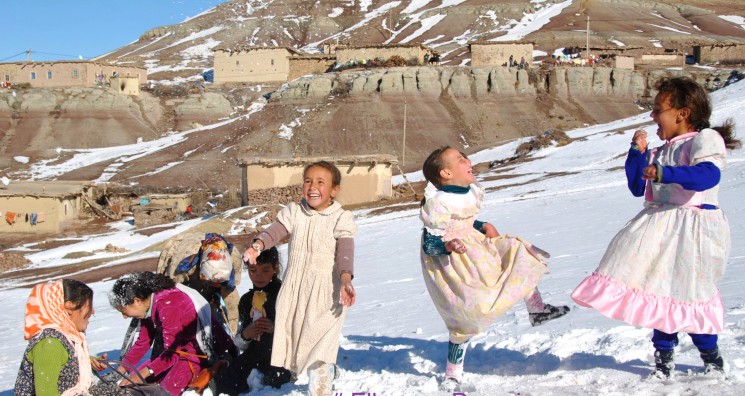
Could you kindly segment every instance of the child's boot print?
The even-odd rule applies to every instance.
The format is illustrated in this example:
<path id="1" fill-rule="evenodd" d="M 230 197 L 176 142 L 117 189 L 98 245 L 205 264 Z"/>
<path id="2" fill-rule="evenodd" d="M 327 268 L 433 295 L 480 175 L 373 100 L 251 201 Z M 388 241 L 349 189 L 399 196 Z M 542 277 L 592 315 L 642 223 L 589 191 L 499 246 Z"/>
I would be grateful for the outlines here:
<path id="1" fill-rule="evenodd" d="M 704 363 L 704 374 L 717 373 L 724 373 L 724 361 L 719 352 L 718 346 L 712 349 L 708 350 L 700 350 L 700 355 Z"/>
<path id="2" fill-rule="evenodd" d="M 661 350 L 656 350 L 654 354 L 655 360 L 655 370 L 652 375 L 662 379 L 670 378 L 672 373 L 675 366 L 674 361 L 674 350 L 665 351 Z"/>

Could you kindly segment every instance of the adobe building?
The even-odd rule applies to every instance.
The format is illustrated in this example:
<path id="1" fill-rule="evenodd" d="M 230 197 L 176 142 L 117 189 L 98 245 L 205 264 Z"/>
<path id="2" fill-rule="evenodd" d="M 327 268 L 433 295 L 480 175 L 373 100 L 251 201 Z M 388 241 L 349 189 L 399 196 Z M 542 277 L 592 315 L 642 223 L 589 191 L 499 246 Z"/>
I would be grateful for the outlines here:
<path id="1" fill-rule="evenodd" d="M 424 65 L 434 55 L 434 51 L 428 47 L 418 43 L 401 43 L 399 44 L 383 44 L 361 45 L 357 46 L 349 45 L 339 45 L 334 49 L 328 48 L 336 55 L 336 59 L 338 63 L 343 65 L 348 63 L 378 59 L 384 62 L 394 56 L 399 56 L 411 64 Z"/>
<path id="2" fill-rule="evenodd" d="M 0 63 L 0 77 L 4 85 L 13 85 L 25 83 L 35 88 L 70 87 L 111 86 L 111 78 L 127 79 L 126 89 L 121 88 L 121 80 L 117 81 L 117 91 L 124 93 L 135 92 L 139 93 L 139 86 L 147 82 L 147 69 L 133 66 L 123 66 L 87 61 L 54 61 L 50 62 L 26 62 Z"/>
<path id="3" fill-rule="evenodd" d="M 288 80 L 290 73 L 290 63 L 289 58 L 303 53 L 291 47 L 258 47 L 253 46 L 235 49 L 221 48 L 214 49 L 214 84 L 233 82 L 262 83 L 283 83 Z"/>
<path id="4" fill-rule="evenodd" d="M 701 64 L 710 64 L 714 63 L 727 64 L 745 64 L 745 44 L 741 43 L 728 42 L 728 43 L 705 44 L 694 45 L 693 50 L 694 62 Z"/>
<path id="5" fill-rule="evenodd" d="M 528 65 L 532 64 L 534 45 L 532 42 L 520 42 L 514 41 L 510 42 L 486 41 L 480 41 L 467 44 L 471 53 L 471 67 L 483 67 L 506 66 L 508 63 L 511 56 L 513 61 L 519 63 L 523 57 Z"/>
<path id="6" fill-rule="evenodd" d="M 92 199 L 92 191 L 90 182 L 68 181 L 12 181 L 6 186 L 0 184 L 0 228 L 0 233 L 27 233 L 44 234 L 57 233 L 63 230 L 67 223 L 78 218 L 82 212 L 84 201 Z"/>
<path id="7" fill-rule="evenodd" d="M 342 187 L 336 200 L 345 205 L 350 205 L 375 201 L 392 197 L 392 167 L 398 163 L 395 157 L 388 155 L 368 155 L 366 156 L 320 157 L 312 157 L 285 159 L 267 158 L 251 158 L 241 162 L 244 196 L 248 191 L 252 191 L 283 187 L 302 185 L 303 181 L 302 177 L 305 166 L 313 162 L 324 160 L 335 164 L 342 173 Z"/>

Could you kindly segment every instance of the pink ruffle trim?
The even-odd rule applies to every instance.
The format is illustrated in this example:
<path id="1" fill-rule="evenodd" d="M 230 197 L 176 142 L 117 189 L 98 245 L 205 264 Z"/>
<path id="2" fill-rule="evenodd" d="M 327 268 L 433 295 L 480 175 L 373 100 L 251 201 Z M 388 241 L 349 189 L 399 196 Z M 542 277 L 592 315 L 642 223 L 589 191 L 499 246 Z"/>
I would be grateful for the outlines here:
<path id="1" fill-rule="evenodd" d="M 678 332 L 683 332 L 697 334 L 717 334 L 722 332 L 724 311 L 722 300 L 719 291 L 708 301 L 692 303 L 682 302 L 669 297 L 662 297 L 631 288 L 605 275 L 595 273 L 581 282 L 571 295 L 575 302 L 583 306 L 595 309 L 604 315 L 637 326 L 656 329 L 670 334 Z"/>

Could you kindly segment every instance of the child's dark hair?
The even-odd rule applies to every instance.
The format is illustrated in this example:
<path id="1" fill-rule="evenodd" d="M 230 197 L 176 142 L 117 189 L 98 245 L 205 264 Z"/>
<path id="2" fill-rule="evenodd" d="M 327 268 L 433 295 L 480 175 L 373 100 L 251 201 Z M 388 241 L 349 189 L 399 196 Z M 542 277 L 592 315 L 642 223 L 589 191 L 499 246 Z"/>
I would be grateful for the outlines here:
<path id="1" fill-rule="evenodd" d="M 658 91 L 658 95 L 666 95 L 672 107 L 677 109 L 686 108 L 690 110 L 689 122 L 697 132 L 710 127 L 720 133 L 728 149 L 735 149 L 741 147 L 741 141 L 735 138 L 735 132 L 734 125 L 731 119 L 726 120 L 722 126 L 714 127 L 710 126 L 709 121 L 712 111 L 712 107 L 707 93 L 701 86 L 691 79 L 686 77 L 678 77 L 674 78 L 663 78 L 657 81 L 654 88 Z"/>
<path id="2" fill-rule="evenodd" d="M 447 150 L 453 147 L 450 146 L 443 146 L 433 151 L 424 162 L 422 169 L 423 174 L 426 180 L 437 187 L 442 187 L 440 172 L 443 168 L 442 154 Z"/>
<path id="3" fill-rule="evenodd" d="M 93 291 L 89 286 L 82 282 L 71 279 L 63 279 L 62 281 L 64 296 L 64 301 L 73 303 L 75 310 L 79 309 L 88 303 L 92 301 L 93 295 Z"/>
<path id="4" fill-rule="evenodd" d="M 303 173 L 303 179 L 310 168 L 318 166 L 328 170 L 332 175 L 332 186 L 335 187 L 340 185 L 341 181 L 341 173 L 339 169 L 333 164 L 327 161 L 318 161 L 310 164 L 305 167 Z"/>
<path id="5" fill-rule="evenodd" d="M 116 310 L 133 303 L 135 298 L 142 300 L 147 298 L 154 293 L 175 287 L 175 283 L 172 279 L 165 275 L 147 271 L 135 272 L 124 276 L 116 281 L 109 296 L 109 302 Z"/>
<path id="6" fill-rule="evenodd" d="M 273 279 L 274 281 L 279 280 L 279 274 L 281 271 L 281 265 L 279 261 L 279 255 L 278 251 L 276 247 L 272 247 L 262 251 L 256 259 L 256 264 L 259 265 L 263 264 L 267 264 L 271 265 L 275 272 L 274 271 Z"/>

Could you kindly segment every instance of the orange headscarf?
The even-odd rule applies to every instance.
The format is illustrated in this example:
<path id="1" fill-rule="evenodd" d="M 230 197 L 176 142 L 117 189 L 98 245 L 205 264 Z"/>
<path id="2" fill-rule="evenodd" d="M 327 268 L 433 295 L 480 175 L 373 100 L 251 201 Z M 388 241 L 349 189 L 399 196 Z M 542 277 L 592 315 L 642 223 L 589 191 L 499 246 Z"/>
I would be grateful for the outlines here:
<path id="1" fill-rule="evenodd" d="M 62 395 L 87 395 L 88 389 L 92 383 L 91 363 L 86 339 L 84 334 L 78 331 L 64 307 L 64 295 L 63 282 L 60 280 L 37 284 L 32 290 L 26 305 L 26 309 L 24 333 L 24 339 L 29 340 L 44 329 L 49 328 L 57 330 L 71 342 L 77 356 L 79 372 L 79 380 L 75 386 L 65 391 Z"/>
<path id="2" fill-rule="evenodd" d="M 50 281 L 45 283 L 37 284 L 32 290 L 26 305 L 26 309 L 24 335 L 24 339 L 28 340 L 44 329 L 51 328 L 58 330 L 67 336 L 79 342 L 83 340 L 84 336 L 78 331 L 64 307 L 64 293 L 62 281 Z"/>

